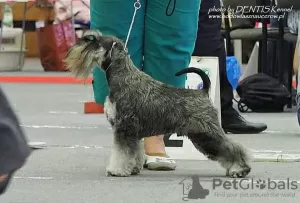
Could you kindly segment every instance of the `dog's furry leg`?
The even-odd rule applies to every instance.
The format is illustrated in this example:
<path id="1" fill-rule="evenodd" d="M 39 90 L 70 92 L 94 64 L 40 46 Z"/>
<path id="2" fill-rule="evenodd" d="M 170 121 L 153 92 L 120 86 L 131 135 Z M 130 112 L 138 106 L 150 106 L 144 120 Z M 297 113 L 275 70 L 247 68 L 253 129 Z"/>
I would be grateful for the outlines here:
<path id="1" fill-rule="evenodd" d="M 130 140 L 132 135 L 134 140 L 134 134 L 127 134 L 128 137 L 119 129 L 116 130 L 115 126 L 116 120 L 116 107 L 115 103 L 112 103 L 108 96 L 105 101 L 104 108 L 104 112 L 109 122 L 112 126 L 113 130 L 119 134 L 115 135 L 115 140 L 111 156 L 110 164 L 107 168 L 108 175 L 123 176 L 129 176 L 130 174 L 135 175 L 139 174 L 143 167 L 144 161 L 144 147 L 142 139 L 141 141 Z M 130 144 L 132 148 L 127 145 Z M 127 138 L 129 140 L 123 140 Z M 134 163 L 133 160 L 132 155 L 134 158 Z M 122 138 L 122 133 L 124 135 Z M 120 166 L 116 165 L 120 164 Z M 128 166 L 125 165 L 128 164 Z M 127 132 L 130 133 L 132 132 Z"/>
<path id="2" fill-rule="evenodd" d="M 188 134 L 189 139 L 191 140 L 196 148 L 210 159 L 218 162 L 227 170 L 226 175 L 234 178 L 241 177 L 245 177 L 249 173 L 251 169 L 248 163 L 248 156 L 245 149 L 244 149 L 239 145 L 228 139 L 221 134 L 216 134 L 212 135 L 207 133 L 195 133 L 191 134 Z"/>
<path id="3" fill-rule="evenodd" d="M 108 121 L 111 125 L 113 127 L 115 123 L 116 109 L 116 105 L 110 101 L 109 97 L 106 97 L 106 99 L 104 105 L 104 114 L 105 114 Z"/>
<path id="4" fill-rule="evenodd" d="M 114 127 L 114 143 L 110 159 L 110 163 L 107 167 L 107 175 L 118 176 L 130 176 L 133 170 L 136 165 L 136 155 L 139 149 L 139 142 L 137 134 L 136 132 L 131 130 L 133 129 L 129 127 L 122 128 L 116 125 Z"/>
<path id="5" fill-rule="evenodd" d="M 144 144 L 143 140 L 140 140 L 139 143 L 138 148 L 135 159 L 136 163 L 135 167 L 133 168 L 132 175 L 136 175 L 140 173 L 140 172 L 143 168 L 144 163 L 145 161 L 145 157 Z"/>

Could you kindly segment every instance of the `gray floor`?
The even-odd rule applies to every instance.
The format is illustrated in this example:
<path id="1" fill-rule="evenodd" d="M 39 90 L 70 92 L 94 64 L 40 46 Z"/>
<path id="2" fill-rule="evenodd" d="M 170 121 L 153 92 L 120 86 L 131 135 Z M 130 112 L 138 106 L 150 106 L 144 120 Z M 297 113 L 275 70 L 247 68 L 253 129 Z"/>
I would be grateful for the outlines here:
<path id="1" fill-rule="evenodd" d="M 202 186 L 210 191 L 206 199 L 188 200 L 194 202 L 279 202 L 300 202 L 300 189 L 294 190 L 277 190 L 257 189 L 254 184 L 254 189 L 231 189 L 227 190 L 222 187 L 212 189 L 212 181 L 220 178 L 224 181 L 229 179 L 224 177 L 225 171 L 216 163 L 209 161 L 178 161 L 178 169 L 172 172 L 156 172 L 145 170 L 138 176 L 126 178 L 105 177 L 105 167 L 110 150 L 112 140 L 111 131 L 103 115 L 83 115 L 83 102 L 92 98 L 91 86 L 78 85 L 48 85 L 26 84 L 2 84 L 2 87 L 8 96 L 19 116 L 30 141 L 42 141 L 47 142 L 47 147 L 34 152 L 25 166 L 16 175 L 9 190 L 6 195 L 0 198 L 0 202 L 7 203 L 97 203 L 102 202 L 107 203 L 111 202 L 152 203 L 183 202 L 184 193 L 191 187 L 191 175 L 198 175 Z M 267 150 L 278 151 L 288 154 L 300 154 L 299 146 L 300 140 L 299 126 L 297 125 L 295 111 L 278 114 L 245 114 L 246 118 L 253 121 L 262 121 L 268 124 L 269 128 L 267 132 L 259 135 L 227 135 L 242 143 L 248 148 L 263 153 Z M 275 181 L 271 185 L 289 179 L 293 181 L 300 181 L 299 162 L 254 162 L 252 171 L 247 181 L 241 181 L 241 186 L 245 187 L 253 177 L 255 183 L 258 179 Z M 260 197 L 267 194 L 269 197 Z M 289 194 L 291 197 L 282 197 Z M 179 183 L 183 181 L 184 185 Z"/>

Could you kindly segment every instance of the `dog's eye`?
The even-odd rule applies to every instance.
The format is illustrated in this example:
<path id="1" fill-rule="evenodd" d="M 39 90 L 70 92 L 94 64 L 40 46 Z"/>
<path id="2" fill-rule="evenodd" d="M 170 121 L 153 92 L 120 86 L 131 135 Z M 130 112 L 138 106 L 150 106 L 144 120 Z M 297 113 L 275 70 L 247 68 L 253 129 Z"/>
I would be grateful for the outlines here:
<path id="1" fill-rule="evenodd" d="M 93 41 L 97 38 L 93 35 L 88 35 L 83 38 L 90 41 Z"/>

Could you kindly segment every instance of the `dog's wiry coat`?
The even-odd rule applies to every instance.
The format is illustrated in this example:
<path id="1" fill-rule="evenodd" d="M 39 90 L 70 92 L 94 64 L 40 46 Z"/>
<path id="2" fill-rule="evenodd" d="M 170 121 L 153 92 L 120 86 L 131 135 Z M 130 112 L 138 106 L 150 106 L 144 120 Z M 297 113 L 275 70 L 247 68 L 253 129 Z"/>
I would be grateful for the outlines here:
<path id="1" fill-rule="evenodd" d="M 105 73 L 109 88 L 109 95 L 106 100 L 105 105 L 105 112 L 108 120 L 112 126 L 114 131 L 114 144 L 110 162 L 107 168 L 107 173 L 111 175 L 120 176 L 126 176 L 139 173 L 143 164 L 143 148 L 141 147 L 140 140 L 145 137 L 157 135 L 175 133 L 186 136 L 191 140 L 195 147 L 209 158 L 218 161 L 227 171 L 227 175 L 234 177 L 244 177 L 251 171 L 248 161 L 248 157 L 245 150 L 239 145 L 227 138 L 218 120 L 218 112 L 214 107 L 208 95 L 208 89 L 196 90 L 172 87 L 155 80 L 136 68 L 124 48 L 123 42 L 115 37 L 105 36 L 93 31 L 90 31 L 70 49 L 65 59 L 66 64 L 76 77 L 82 77 L 86 79 L 90 73 L 94 65 L 98 64 Z"/>

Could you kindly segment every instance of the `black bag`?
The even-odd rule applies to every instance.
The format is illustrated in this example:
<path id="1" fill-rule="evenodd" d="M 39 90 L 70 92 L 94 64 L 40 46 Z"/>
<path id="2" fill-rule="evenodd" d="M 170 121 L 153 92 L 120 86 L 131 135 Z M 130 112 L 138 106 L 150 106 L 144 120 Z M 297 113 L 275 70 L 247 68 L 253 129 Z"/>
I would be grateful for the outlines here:
<path id="1" fill-rule="evenodd" d="M 277 80 L 265 74 L 260 73 L 248 77 L 241 81 L 237 88 L 237 92 L 241 99 L 238 102 L 238 109 L 242 112 L 247 112 L 250 108 L 254 112 L 283 112 L 285 106 L 291 98 L 291 95 L 287 88 Z"/>

